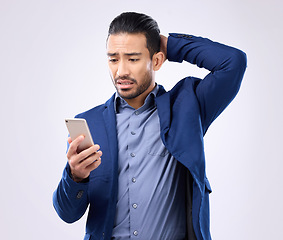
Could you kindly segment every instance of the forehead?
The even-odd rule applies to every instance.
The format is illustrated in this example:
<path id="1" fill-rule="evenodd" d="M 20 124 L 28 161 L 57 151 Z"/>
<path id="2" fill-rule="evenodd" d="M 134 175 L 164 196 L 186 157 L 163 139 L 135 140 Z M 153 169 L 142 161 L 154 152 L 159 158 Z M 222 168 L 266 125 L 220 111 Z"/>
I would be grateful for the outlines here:
<path id="1" fill-rule="evenodd" d="M 123 33 L 119 33 L 121 34 L 114 34 L 109 36 L 107 43 L 107 53 L 125 53 L 138 52 L 142 53 L 147 51 L 148 52 L 145 35 L 141 33 L 133 34 Z"/>

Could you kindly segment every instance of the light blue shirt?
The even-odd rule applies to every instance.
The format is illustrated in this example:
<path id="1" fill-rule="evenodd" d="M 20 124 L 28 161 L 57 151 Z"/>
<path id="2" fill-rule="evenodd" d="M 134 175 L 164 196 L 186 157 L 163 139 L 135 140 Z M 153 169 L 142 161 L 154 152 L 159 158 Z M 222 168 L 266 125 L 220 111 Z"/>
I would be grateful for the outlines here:
<path id="1" fill-rule="evenodd" d="M 112 235 L 112 239 L 116 239 L 173 240 L 185 239 L 186 233 L 186 170 L 168 151 L 163 144 L 160 135 L 160 125 L 155 100 L 158 89 L 158 85 L 147 97 L 143 106 L 136 110 L 128 105 L 126 101 L 116 94 L 115 102 L 117 122 L 118 150 L 118 198 L 116 208 L 116 217 Z"/>

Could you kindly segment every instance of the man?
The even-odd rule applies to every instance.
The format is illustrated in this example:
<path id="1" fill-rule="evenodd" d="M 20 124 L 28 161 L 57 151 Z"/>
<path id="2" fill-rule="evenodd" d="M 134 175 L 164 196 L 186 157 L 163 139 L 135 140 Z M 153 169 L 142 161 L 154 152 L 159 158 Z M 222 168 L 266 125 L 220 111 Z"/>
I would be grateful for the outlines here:
<path id="1" fill-rule="evenodd" d="M 87 120 L 91 133 L 95 135 L 95 141 L 99 143 L 77 154 L 77 149 L 84 136 L 68 140 L 70 145 L 67 154 L 68 162 L 58 187 L 53 196 L 54 206 L 59 216 L 68 223 L 77 221 L 89 207 L 85 239 L 151 239 L 155 240 L 198 239 L 211 239 L 209 228 L 209 203 L 208 196 L 211 191 L 209 183 L 206 177 L 203 144 L 203 136 L 212 122 L 225 108 L 237 94 L 246 66 L 246 55 L 239 50 L 203 38 L 180 34 L 172 34 L 167 38 L 161 35 L 157 24 L 151 17 L 136 13 L 123 13 L 114 19 L 110 25 L 107 43 L 108 62 L 112 80 L 117 91 L 107 102 L 77 116 Z M 186 61 L 207 69 L 211 72 L 202 80 L 192 77 L 188 77 L 180 81 L 167 93 L 161 85 L 155 84 L 155 72 L 159 70 L 166 59 L 176 62 Z"/>

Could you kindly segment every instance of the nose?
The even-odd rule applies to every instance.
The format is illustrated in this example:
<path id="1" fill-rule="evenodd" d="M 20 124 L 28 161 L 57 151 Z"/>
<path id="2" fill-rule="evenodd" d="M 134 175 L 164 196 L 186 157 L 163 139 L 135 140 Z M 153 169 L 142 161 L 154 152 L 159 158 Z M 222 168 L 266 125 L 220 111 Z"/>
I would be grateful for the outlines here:
<path id="1" fill-rule="evenodd" d="M 127 65 L 124 61 L 120 61 L 120 62 L 118 66 L 117 75 L 121 77 L 126 76 L 130 75 L 129 74 L 129 70 Z"/>

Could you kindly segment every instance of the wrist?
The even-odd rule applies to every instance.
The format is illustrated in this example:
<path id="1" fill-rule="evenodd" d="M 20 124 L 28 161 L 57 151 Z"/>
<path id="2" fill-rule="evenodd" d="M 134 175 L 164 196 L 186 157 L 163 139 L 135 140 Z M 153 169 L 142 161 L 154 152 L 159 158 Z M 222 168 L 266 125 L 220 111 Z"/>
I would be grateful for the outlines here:
<path id="1" fill-rule="evenodd" d="M 81 178 L 76 176 L 76 175 L 71 172 L 70 171 L 70 175 L 71 179 L 77 183 L 85 183 L 89 181 L 89 177 L 85 178 Z"/>

